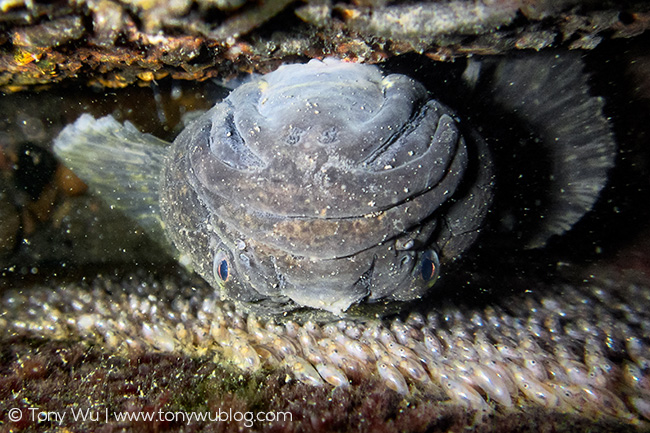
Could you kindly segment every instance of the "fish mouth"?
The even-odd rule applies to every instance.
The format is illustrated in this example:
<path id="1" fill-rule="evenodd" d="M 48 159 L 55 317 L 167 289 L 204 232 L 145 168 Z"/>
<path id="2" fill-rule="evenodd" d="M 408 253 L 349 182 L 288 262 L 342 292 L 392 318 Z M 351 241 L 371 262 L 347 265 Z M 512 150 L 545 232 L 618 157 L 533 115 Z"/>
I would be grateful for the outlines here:
<path id="1" fill-rule="evenodd" d="M 370 296 L 371 284 L 375 264 L 376 256 L 366 271 L 351 284 L 350 284 L 348 275 L 341 275 L 328 279 L 322 276 L 307 282 L 294 278 L 286 273 L 278 273 L 278 281 L 280 281 L 280 292 L 300 306 L 326 311 L 338 317 L 342 316 L 351 306 L 359 303 Z"/>
<path id="2" fill-rule="evenodd" d="M 397 277 L 393 278 L 389 285 L 376 280 L 382 278 L 376 271 L 378 256 L 374 255 L 369 266 L 360 276 L 350 278 L 348 274 L 335 278 L 327 279 L 322 276 L 306 281 L 300 278 L 295 278 L 290 273 L 282 272 L 276 267 L 276 271 L 280 294 L 287 297 L 296 304 L 296 308 L 289 311 L 284 310 L 276 314 L 291 317 L 301 322 L 308 320 L 315 320 L 321 323 L 331 322 L 342 318 L 363 321 L 370 317 L 383 317 L 406 311 L 416 302 L 411 299 L 400 299 L 391 297 L 394 292 L 398 291 L 406 285 L 411 283 L 410 272 L 403 272 Z"/>

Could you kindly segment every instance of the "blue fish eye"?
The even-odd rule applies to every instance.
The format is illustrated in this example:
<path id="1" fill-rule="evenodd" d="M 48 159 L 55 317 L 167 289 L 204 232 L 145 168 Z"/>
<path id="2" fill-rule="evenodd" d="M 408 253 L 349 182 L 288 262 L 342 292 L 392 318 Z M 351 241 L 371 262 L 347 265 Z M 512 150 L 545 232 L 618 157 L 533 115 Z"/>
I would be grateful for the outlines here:
<path id="1" fill-rule="evenodd" d="M 428 282 L 434 279 L 438 275 L 439 271 L 439 262 L 437 254 L 431 250 L 427 250 L 423 255 L 421 261 L 421 275 L 424 281 Z"/>
<path id="2" fill-rule="evenodd" d="M 228 279 L 230 271 L 228 257 L 223 251 L 219 251 L 214 257 L 213 266 L 213 272 L 215 276 L 220 280 L 226 282 Z"/>
<path id="3" fill-rule="evenodd" d="M 217 273 L 219 277 L 222 281 L 226 281 L 228 278 L 228 274 L 229 270 L 228 263 L 226 259 L 223 259 L 219 264 Z"/>

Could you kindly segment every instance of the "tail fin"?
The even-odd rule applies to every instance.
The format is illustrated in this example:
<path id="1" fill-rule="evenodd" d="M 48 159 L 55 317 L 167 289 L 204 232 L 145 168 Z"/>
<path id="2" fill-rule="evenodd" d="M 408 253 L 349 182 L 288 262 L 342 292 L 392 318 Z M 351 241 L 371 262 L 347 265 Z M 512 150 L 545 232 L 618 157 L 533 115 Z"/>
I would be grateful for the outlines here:
<path id="1" fill-rule="evenodd" d="M 158 188 L 164 160 L 169 143 L 140 132 L 129 122 L 119 123 L 111 116 L 96 119 L 85 113 L 75 122 L 64 129 L 54 141 L 54 153 L 99 196 L 113 208 L 118 209 L 138 222 L 150 237 L 165 247 L 169 246 L 164 233 L 164 225 L 160 218 Z"/>
<path id="2" fill-rule="evenodd" d="M 551 236 L 565 233 L 593 207 L 607 181 L 608 171 L 614 166 L 616 155 L 616 145 L 607 120 L 603 112 L 603 99 L 589 95 L 588 76 L 583 70 L 583 63 L 578 53 L 541 53 L 536 55 L 501 60 L 496 66 L 489 84 L 493 99 L 506 111 L 513 113 L 537 133 L 540 140 L 537 145 L 542 147 L 551 165 L 549 173 L 547 198 L 541 208 L 536 233 L 529 239 L 527 247 L 534 248 L 544 246 Z"/>

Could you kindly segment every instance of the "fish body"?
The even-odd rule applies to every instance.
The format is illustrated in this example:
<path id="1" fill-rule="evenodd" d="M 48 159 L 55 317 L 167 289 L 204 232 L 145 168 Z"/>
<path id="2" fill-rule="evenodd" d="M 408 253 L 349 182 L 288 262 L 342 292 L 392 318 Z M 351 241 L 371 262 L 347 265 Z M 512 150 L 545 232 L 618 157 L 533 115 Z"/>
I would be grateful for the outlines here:
<path id="1" fill-rule="evenodd" d="M 286 66 L 237 87 L 228 97 L 188 125 L 170 146 L 110 117 L 96 120 L 86 114 L 65 129 L 55 142 L 55 152 L 109 202 L 126 210 L 157 238 L 163 232 L 195 270 L 224 296 L 257 313 L 280 313 L 307 307 L 341 315 L 353 305 L 418 299 L 434 287 L 441 269 L 461 256 L 474 242 L 494 201 L 495 165 L 488 145 L 472 127 L 464 123 L 452 109 L 437 101 L 422 84 L 402 74 L 384 74 L 378 67 L 327 59 Z M 552 188 L 561 188 L 542 212 L 546 224 L 530 236 L 530 246 L 542 246 L 548 237 L 565 231 L 593 206 L 613 162 L 614 145 L 598 99 L 589 96 L 582 82 L 577 101 L 560 102 L 552 95 L 584 79 L 579 62 L 547 59 L 545 66 L 570 69 L 557 84 L 553 73 L 539 74 L 539 64 L 520 60 L 498 65 L 490 89 L 506 108 L 542 132 L 541 144 L 551 157 Z M 578 121 L 553 119 L 554 111 L 577 103 Z M 87 164 L 92 154 L 97 164 Z"/>

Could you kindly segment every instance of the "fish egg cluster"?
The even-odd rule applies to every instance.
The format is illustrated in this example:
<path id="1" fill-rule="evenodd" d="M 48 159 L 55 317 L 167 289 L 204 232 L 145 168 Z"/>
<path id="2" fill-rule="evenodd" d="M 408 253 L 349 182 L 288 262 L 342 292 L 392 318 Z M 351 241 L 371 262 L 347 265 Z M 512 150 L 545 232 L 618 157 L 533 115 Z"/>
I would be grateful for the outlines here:
<path id="1" fill-rule="evenodd" d="M 412 313 L 393 320 L 340 320 L 322 323 L 276 319 L 264 320 L 238 312 L 232 304 L 218 300 L 209 288 L 171 280 L 156 281 L 143 274 L 120 279 L 99 278 L 84 285 L 74 284 L 6 290 L 1 301 L 5 313 L 0 319 L 1 332 L 55 339 L 83 338 L 119 352 L 150 350 L 181 353 L 196 357 L 210 357 L 249 372 L 286 368 L 296 380 L 318 387 L 352 387 L 371 378 L 400 394 L 424 393 L 430 399 L 445 401 L 484 413 L 519 410 L 531 405 L 587 416 L 605 416 L 636 424 L 650 421 L 650 321 L 644 305 L 650 305 L 650 286 L 630 282 L 623 285 L 615 279 L 599 279 L 581 287 L 563 284 L 542 287 L 495 301 L 487 306 L 473 307 L 450 304 L 434 307 L 427 313 Z"/>

